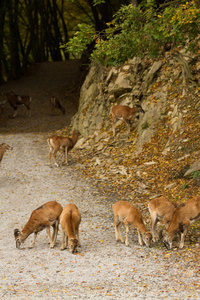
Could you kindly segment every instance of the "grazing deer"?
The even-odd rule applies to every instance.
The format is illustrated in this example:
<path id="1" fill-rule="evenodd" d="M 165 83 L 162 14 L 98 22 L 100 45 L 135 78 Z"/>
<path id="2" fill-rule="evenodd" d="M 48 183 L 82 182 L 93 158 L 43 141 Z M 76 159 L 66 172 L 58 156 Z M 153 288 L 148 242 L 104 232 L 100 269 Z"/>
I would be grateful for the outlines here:
<path id="1" fill-rule="evenodd" d="M 124 201 L 119 201 L 113 205 L 114 218 L 114 222 L 113 224 L 115 229 L 115 233 L 116 241 L 121 240 L 122 243 L 124 243 L 124 240 L 121 234 L 120 227 L 121 229 L 122 223 L 124 223 L 126 230 L 126 238 L 125 242 L 126 246 L 129 246 L 128 236 L 129 232 L 129 226 L 133 226 L 133 227 L 137 228 L 139 244 L 143 246 L 143 240 L 147 247 L 149 247 L 151 243 L 152 236 L 147 230 L 144 224 L 141 212 L 138 209 L 128 202 Z"/>
<path id="2" fill-rule="evenodd" d="M 12 150 L 13 148 L 7 144 L 6 143 L 2 143 L 1 145 L 0 143 L 0 164 L 2 160 L 5 152 L 7 151 L 5 150 Z"/>
<path id="3" fill-rule="evenodd" d="M 20 249 L 20 244 L 24 242 L 30 234 L 34 233 L 34 238 L 30 248 L 34 247 L 36 239 L 38 232 L 39 232 L 46 228 L 46 231 L 49 238 L 50 244 L 50 248 L 53 248 L 55 246 L 58 232 L 59 224 L 59 218 L 63 208 L 60 204 L 55 201 L 49 201 L 33 211 L 27 223 L 24 228 L 20 231 L 19 229 L 15 229 L 14 231 L 14 235 L 16 242 L 16 247 Z M 50 226 L 54 227 L 53 228 L 53 233 L 51 238 L 50 231 Z"/>
<path id="4" fill-rule="evenodd" d="M 115 137 L 115 130 L 116 120 L 118 119 L 122 119 L 125 124 L 127 128 L 127 132 L 129 135 L 130 131 L 130 125 L 129 123 L 132 117 L 135 116 L 141 112 L 144 113 L 144 111 L 140 105 L 136 105 L 136 107 L 132 108 L 131 108 L 128 106 L 116 105 L 112 107 L 111 112 L 113 123 L 112 127 L 113 129 L 113 134 Z"/>
<path id="5" fill-rule="evenodd" d="M 200 218 L 200 195 L 189 200 L 186 204 L 182 205 L 181 205 L 175 209 L 173 216 L 168 228 L 167 228 L 163 239 L 164 245 L 169 249 L 173 248 L 172 247 L 172 242 L 174 237 L 176 233 L 179 233 L 180 237 L 179 249 L 184 247 L 184 240 L 188 230 L 189 226 Z"/>
<path id="6" fill-rule="evenodd" d="M 155 198 L 150 201 L 148 205 L 149 210 L 151 218 L 151 226 L 153 241 L 155 242 L 159 239 L 160 239 L 162 231 L 161 231 L 159 235 L 158 232 L 156 230 L 156 224 L 161 221 L 167 229 L 171 220 L 176 207 L 176 205 L 172 203 L 168 200 L 163 197 L 158 197 L 160 198 Z"/>
<path id="7" fill-rule="evenodd" d="M 49 160 L 51 165 L 51 155 L 53 151 L 53 157 L 54 163 L 57 167 L 59 166 L 56 160 L 56 155 L 59 149 L 62 148 L 64 153 L 63 162 L 63 163 L 65 162 L 68 166 L 68 153 L 75 145 L 77 141 L 80 134 L 81 133 L 77 130 L 74 130 L 72 133 L 72 137 L 54 136 L 51 137 L 47 139 L 47 140 L 49 147 Z M 65 158 L 65 154 L 66 156 L 66 161 Z"/>
<path id="8" fill-rule="evenodd" d="M 67 249 L 67 245 L 72 253 L 75 253 L 77 251 L 77 247 L 80 246 L 79 233 L 79 226 L 81 222 L 81 216 L 80 212 L 75 204 L 67 204 L 63 210 L 60 217 L 60 222 L 62 229 L 62 241 L 61 250 Z"/>
<path id="9" fill-rule="evenodd" d="M 19 95 L 14 94 L 14 92 L 10 91 L 12 92 L 6 92 L 8 93 L 3 92 L 2 95 L 4 99 L 8 101 L 9 104 L 13 107 L 14 111 L 13 118 L 17 116 L 17 110 L 18 106 L 23 105 L 28 109 L 28 111 L 27 116 L 29 117 L 31 116 L 30 105 L 30 104 L 32 100 L 30 96 L 26 95 L 19 96 Z"/>
<path id="10" fill-rule="evenodd" d="M 58 99 L 54 97 L 51 97 L 50 102 L 52 110 L 52 114 L 54 110 L 60 110 L 63 114 L 64 116 L 65 114 L 65 108 L 63 107 Z"/>

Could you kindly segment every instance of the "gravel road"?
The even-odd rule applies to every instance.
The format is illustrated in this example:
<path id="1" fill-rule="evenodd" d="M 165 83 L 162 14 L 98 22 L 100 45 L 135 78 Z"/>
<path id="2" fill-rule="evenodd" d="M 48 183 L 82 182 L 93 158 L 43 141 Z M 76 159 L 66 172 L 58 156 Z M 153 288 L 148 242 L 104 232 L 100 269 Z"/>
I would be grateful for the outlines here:
<path id="1" fill-rule="evenodd" d="M 48 150 L 46 140 L 47 136 L 43 134 L 29 133 L 4 134 L 0 139 L 14 147 L 12 151 L 6 153 L 0 167 L 0 202 L 1 224 L 0 247 L 0 295 L 1 299 L 134 299 L 200 299 L 200 285 L 199 244 L 195 248 L 197 252 L 189 259 L 184 259 L 183 252 L 178 250 L 168 251 L 159 245 L 153 245 L 149 248 L 139 246 L 136 231 L 132 230 L 130 234 L 130 247 L 115 242 L 114 236 L 112 206 L 116 199 L 109 199 L 105 196 L 100 195 L 90 183 L 83 180 L 80 174 L 73 171 L 76 163 L 73 151 L 70 156 L 70 165 L 58 168 L 49 166 L 47 154 Z M 64 207 L 68 202 L 76 203 L 82 215 L 82 220 L 80 228 L 80 236 L 82 247 L 77 254 L 71 254 L 68 250 L 60 251 L 61 243 L 61 231 L 59 231 L 57 243 L 54 249 L 49 248 L 48 239 L 45 230 L 38 235 L 34 249 L 29 249 L 33 236 L 28 237 L 21 250 L 16 249 L 13 233 L 15 228 L 22 229 L 33 210 L 42 204 L 51 200 L 56 200 Z"/>

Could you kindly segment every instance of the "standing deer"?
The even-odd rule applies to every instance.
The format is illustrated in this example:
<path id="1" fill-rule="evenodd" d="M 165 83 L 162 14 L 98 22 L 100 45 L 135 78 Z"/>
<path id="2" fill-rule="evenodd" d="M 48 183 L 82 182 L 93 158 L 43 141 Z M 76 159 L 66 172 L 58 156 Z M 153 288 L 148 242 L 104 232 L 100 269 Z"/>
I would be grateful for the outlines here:
<path id="1" fill-rule="evenodd" d="M 46 231 L 49 238 L 50 244 L 50 248 L 53 248 L 55 246 L 58 232 L 59 224 L 59 218 L 63 209 L 61 205 L 55 201 L 49 201 L 33 211 L 27 223 L 24 228 L 20 231 L 19 229 L 15 229 L 14 231 L 14 235 L 16 242 L 16 248 L 20 248 L 21 243 L 23 243 L 27 238 L 30 234 L 34 233 L 34 238 L 30 248 L 34 247 L 36 239 L 38 232 L 39 232 L 46 228 Z M 50 231 L 50 226 L 54 227 L 53 228 L 53 233 L 51 238 Z"/>
<path id="2" fill-rule="evenodd" d="M 75 253 L 77 251 L 77 247 L 80 246 L 79 233 L 79 226 L 81 222 L 81 216 L 80 212 L 75 204 L 67 204 L 63 210 L 60 217 L 60 222 L 62 229 L 62 243 L 61 250 L 63 250 L 67 248 L 68 245 L 71 252 L 71 253 Z"/>
<path id="3" fill-rule="evenodd" d="M 125 124 L 127 128 L 127 132 L 129 135 L 130 131 L 130 125 L 129 123 L 132 117 L 135 116 L 140 113 L 140 112 L 145 113 L 141 106 L 140 105 L 136 105 L 136 107 L 131 108 L 128 106 L 116 105 L 112 107 L 111 112 L 113 124 L 112 123 L 113 133 L 114 137 L 116 133 L 115 130 L 116 120 L 118 119 L 122 119 Z"/>
<path id="4" fill-rule="evenodd" d="M 173 248 L 172 247 L 172 242 L 174 237 L 176 233 L 180 233 L 180 239 L 179 248 L 183 248 L 184 246 L 184 242 L 189 226 L 193 223 L 200 219 L 200 196 L 199 196 L 192 198 L 186 202 L 187 203 L 176 208 L 173 214 L 172 219 L 170 223 L 168 228 L 167 228 L 163 239 L 164 245 L 169 249 Z"/>
<path id="5" fill-rule="evenodd" d="M 10 92 L 3 92 L 2 95 L 4 99 L 8 101 L 9 104 L 13 107 L 14 111 L 13 118 L 17 116 L 17 110 L 18 106 L 23 105 L 28 109 L 28 111 L 27 116 L 30 117 L 31 115 L 30 104 L 32 100 L 30 96 L 26 95 L 22 95 L 22 96 L 17 95 L 13 92 L 12 91 Z"/>
<path id="6" fill-rule="evenodd" d="M 49 160 L 51 165 L 51 156 L 53 151 L 53 157 L 54 163 L 57 167 L 59 166 L 56 160 L 56 155 L 59 149 L 62 148 L 64 153 L 63 159 L 63 163 L 65 162 L 68 166 L 68 154 L 70 150 L 74 147 L 77 141 L 80 134 L 81 133 L 77 130 L 74 130 L 72 133 L 72 137 L 54 136 L 51 137 L 47 139 L 47 140 L 49 147 Z M 66 154 L 66 158 L 65 160 L 65 156 Z"/>
<path id="7" fill-rule="evenodd" d="M 121 234 L 121 233 L 120 229 L 123 223 L 124 223 L 126 230 L 126 238 L 125 242 L 126 246 L 129 246 L 128 236 L 129 232 L 129 226 L 133 226 L 133 227 L 137 228 L 139 244 L 143 246 L 143 240 L 147 247 L 149 247 L 151 243 L 152 237 L 152 236 L 147 230 L 144 224 L 141 212 L 135 207 L 130 203 L 125 201 L 119 201 L 113 205 L 114 221 L 113 225 L 115 229 L 115 233 L 116 241 L 121 240 L 122 243 L 124 243 L 124 240 Z"/>
<path id="8" fill-rule="evenodd" d="M 2 160 L 5 152 L 8 150 L 12 150 L 13 148 L 7 144 L 6 143 L 2 143 L 1 145 L 0 143 L 0 164 Z"/>
<path id="9" fill-rule="evenodd" d="M 153 239 L 154 243 L 155 242 L 159 239 L 160 239 L 161 234 L 158 234 L 157 230 L 156 232 L 156 227 L 157 223 L 161 221 L 167 229 L 171 220 L 176 207 L 176 205 L 172 203 L 168 200 L 163 197 L 158 197 L 160 198 L 155 198 L 150 201 L 148 205 L 149 210 L 151 218 L 151 227 Z"/>
<path id="10" fill-rule="evenodd" d="M 60 110 L 63 114 L 64 116 L 65 114 L 65 109 L 61 104 L 59 100 L 53 96 L 52 98 L 51 96 L 50 102 L 52 110 L 52 114 L 54 110 Z"/>

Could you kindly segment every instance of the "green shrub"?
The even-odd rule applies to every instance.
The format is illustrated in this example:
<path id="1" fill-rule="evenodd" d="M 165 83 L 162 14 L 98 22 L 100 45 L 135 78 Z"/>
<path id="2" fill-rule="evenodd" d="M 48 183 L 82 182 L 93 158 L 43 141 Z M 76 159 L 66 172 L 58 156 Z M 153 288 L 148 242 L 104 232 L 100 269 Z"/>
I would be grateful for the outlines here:
<path id="1" fill-rule="evenodd" d="M 197 8 L 194 1 L 186 2 L 186 4 L 182 4 L 175 8 L 171 6 L 165 8 L 162 14 L 156 12 L 154 5 L 154 1 L 152 0 L 145 6 L 136 6 L 130 5 L 121 7 L 109 24 L 103 36 L 98 33 L 95 33 L 94 29 L 91 27 L 81 25 L 80 30 L 66 45 L 66 50 L 78 54 L 85 49 L 87 44 L 94 40 L 96 41 L 96 45 L 91 57 L 95 61 L 112 65 L 125 62 L 127 60 L 136 56 L 142 57 L 147 54 L 151 57 L 157 57 L 162 51 L 164 46 L 169 45 L 173 50 L 180 46 L 185 47 L 189 50 L 195 52 L 197 49 L 196 37 L 200 34 L 200 9 Z"/>

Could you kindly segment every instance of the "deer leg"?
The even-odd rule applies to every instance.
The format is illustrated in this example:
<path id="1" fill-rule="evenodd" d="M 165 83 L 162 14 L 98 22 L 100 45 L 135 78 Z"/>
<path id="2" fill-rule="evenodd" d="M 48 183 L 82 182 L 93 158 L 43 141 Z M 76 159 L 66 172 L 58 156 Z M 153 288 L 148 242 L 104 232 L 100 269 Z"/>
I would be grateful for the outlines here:
<path id="1" fill-rule="evenodd" d="M 151 224 L 152 232 L 153 240 L 155 243 L 158 239 L 158 235 L 156 229 L 157 222 L 158 222 L 156 214 L 153 214 L 151 211 Z"/>
<path id="2" fill-rule="evenodd" d="M 143 240 L 139 231 L 140 230 L 137 230 L 138 234 L 138 240 L 140 245 L 142 246 L 143 244 Z"/>
<path id="3" fill-rule="evenodd" d="M 50 244 L 50 248 L 52 248 L 56 245 L 54 245 L 50 234 L 50 226 L 49 224 L 46 228 L 46 231 L 49 238 Z"/>
<path id="4" fill-rule="evenodd" d="M 113 121 L 112 128 L 113 132 L 113 136 L 115 136 L 116 132 L 115 133 L 115 128 L 116 118 L 114 116 Z"/>
<path id="5" fill-rule="evenodd" d="M 115 229 L 115 233 L 116 241 L 117 241 L 121 240 L 122 242 L 123 244 L 124 242 L 123 238 L 121 234 L 121 230 L 120 229 L 122 224 L 118 217 L 119 216 L 114 216 L 114 221 L 113 225 Z"/>
<path id="6" fill-rule="evenodd" d="M 17 115 L 17 107 L 14 107 L 14 112 L 13 117 L 14 119 Z"/>
<path id="7" fill-rule="evenodd" d="M 180 242 L 179 247 L 181 250 L 184 246 L 184 243 L 185 237 L 187 233 L 188 229 L 188 225 L 185 225 L 183 229 L 183 233 L 182 231 L 180 237 Z"/>
<path id="8" fill-rule="evenodd" d="M 128 233 L 129 235 L 129 227 L 128 223 L 125 222 L 124 225 L 125 223 L 126 233 L 126 238 L 125 242 L 126 246 L 129 246 Z"/>
<path id="9" fill-rule="evenodd" d="M 123 120 L 126 125 L 127 129 L 127 134 L 131 133 L 130 132 L 130 125 L 124 118 Z"/>
<path id="10" fill-rule="evenodd" d="M 68 245 L 68 237 L 66 233 L 65 238 L 65 246 L 67 249 Z"/>
<path id="11" fill-rule="evenodd" d="M 57 224 L 54 224 L 52 225 L 53 231 L 51 238 L 54 243 L 55 233 L 55 229 L 56 231 L 55 226 Z"/>
<path id="12" fill-rule="evenodd" d="M 30 117 L 31 115 L 31 113 L 29 104 L 25 104 L 24 102 L 24 104 L 28 111 L 27 110 L 27 115 L 25 116 Z"/>
<path id="13" fill-rule="evenodd" d="M 76 233 L 76 236 L 78 241 L 78 245 L 76 246 L 81 247 L 81 245 L 79 237 L 79 228 L 77 228 L 75 229 Z"/>
<path id="14" fill-rule="evenodd" d="M 65 149 L 66 155 L 66 160 L 65 162 L 68 166 L 68 156 L 69 148 L 67 146 Z"/>
<path id="15" fill-rule="evenodd" d="M 51 166 L 51 158 L 53 150 L 53 148 L 48 140 L 49 148 L 49 162 Z"/>
<path id="16" fill-rule="evenodd" d="M 59 166 L 56 160 L 56 155 L 59 149 L 60 148 L 54 148 L 53 156 L 54 164 L 58 167 Z"/>
<path id="17" fill-rule="evenodd" d="M 37 233 L 35 231 L 34 234 L 33 240 L 29 248 L 33 248 L 34 247 L 37 235 Z"/>
<path id="18" fill-rule="evenodd" d="M 57 220 L 56 220 L 55 224 L 52 226 L 53 228 L 52 240 L 55 247 L 58 232 L 58 228 L 59 224 Z"/>
<path id="19" fill-rule="evenodd" d="M 66 247 L 66 242 L 65 241 L 66 239 L 64 230 L 62 230 L 62 241 L 61 250 L 64 250 Z"/>
<path id="20" fill-rule="evenodd" d="M 29 107 L 27 107 L 28 111 L 27 113 L 27 117 L 31 117 L 31 111 Z"/>
<path id="21" fill-rule="evenodd" d="M 66 148 L 64 146 L 63 148 L 63 165 L 65 162 L 66 152 Z"/>
<path id="22" fill-rule="evenodd" d="M 117 242 L 119 240 L 117 227 L 116 220 L 116 218 L 118 217 L 114 216 L 114 220 L 113 224 L 115 231 L 115 236 Z"/>

